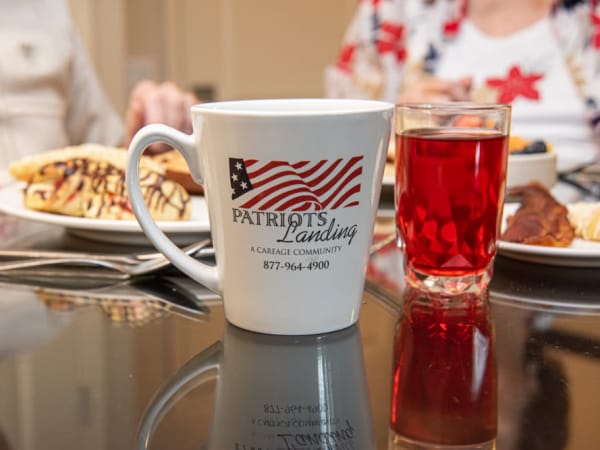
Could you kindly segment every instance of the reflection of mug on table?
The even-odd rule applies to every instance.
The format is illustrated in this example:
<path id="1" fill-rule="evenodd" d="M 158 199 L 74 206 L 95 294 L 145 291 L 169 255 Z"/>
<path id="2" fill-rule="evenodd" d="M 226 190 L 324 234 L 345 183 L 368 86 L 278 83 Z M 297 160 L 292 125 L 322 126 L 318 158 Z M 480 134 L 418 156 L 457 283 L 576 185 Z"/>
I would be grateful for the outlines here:
<path id="1" fill-rule="evenodd" d="M 336 333 L 298 337 L 255 334 L 227 325 L 222 346 L 214 346 L 190 360 L 154 397 L 143 418 L 138 439 L 138 449 L 152 448 L 152 434 L 160 420 L 178 399 L 210 378 L 211 369 L 218 369 L 217 388 L 208 450 L 264 448 L 283 449 L 314 448 L 371 450 L 375 448 L 374 438 L 368 401 L 362 351 L 358 328 L 354 326 Z"/>
<path id="2" fill-rule="evenodd" d="M 445 104 L 401 105 L 397 106 L 396 210 L 398 228 L 405 254 L 406 280 L 417 288 L 443 292 L 479 291 L 487 286 L 491 275 L 504 202 L 510 116 L 510 105 Z"/>
<path id="3" fill-rule="evenodd" d="M 373 226 L 378 202 L 390 131 L 393 104 L 362 100 L 305 100 L 297 99 L 230 102 L 197 105 L 192 108 L 194 134 L 189 136 L 160 125 L 151 125 L 141 130 L 132 141 L 128 166 L 128 188 L 135 214 L 148 237 L 176 266 L 200 283 L 223 295 L 226 318 L 235 325 L 255 331 L 280 334 L 303 334 L 328 332 L 349 326 L 357 321 Z M 186 159 L 195 180 L 205 185 L 217 265 L 209 267 L 185 255 L 166 237 L 149 216 L 139 186 L 138 161 L 146 146 L 160 140 L 179 149 Z"/>

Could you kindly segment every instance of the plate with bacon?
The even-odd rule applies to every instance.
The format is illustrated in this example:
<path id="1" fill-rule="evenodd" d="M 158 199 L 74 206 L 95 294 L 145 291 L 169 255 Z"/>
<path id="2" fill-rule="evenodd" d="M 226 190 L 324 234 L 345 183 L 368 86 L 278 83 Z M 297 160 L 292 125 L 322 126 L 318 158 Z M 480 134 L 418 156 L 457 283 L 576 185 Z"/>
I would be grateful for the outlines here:
<path id="1" fill-rule="evenodd" d="M 600 203 L 574 203 L 563 205 L 553 197 L 545 186 L 535 182 L 524 186 L 520 186 L 510 189 L 509 194 L 520 199 L 520 203 L 506 203 L 504 210 L 504 225 L 498 245 L 498 253 L 504 256 L 524 261 L 547 265 L 575 267 L 600 267 Z"/>

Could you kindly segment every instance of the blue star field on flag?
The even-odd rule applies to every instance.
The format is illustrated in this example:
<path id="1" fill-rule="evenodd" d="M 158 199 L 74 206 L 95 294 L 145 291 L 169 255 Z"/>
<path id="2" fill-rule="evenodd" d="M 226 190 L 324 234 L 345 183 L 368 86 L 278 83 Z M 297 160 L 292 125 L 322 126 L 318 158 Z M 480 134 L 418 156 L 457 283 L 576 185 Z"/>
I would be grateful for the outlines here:
<path id="1" fill-rule="evenodd" d="M 253 189 L 243 159 L 235 158 L 229 158 L 230 174 L 230 180 L 232 191 L 232 199 L 235 199 Z"/>

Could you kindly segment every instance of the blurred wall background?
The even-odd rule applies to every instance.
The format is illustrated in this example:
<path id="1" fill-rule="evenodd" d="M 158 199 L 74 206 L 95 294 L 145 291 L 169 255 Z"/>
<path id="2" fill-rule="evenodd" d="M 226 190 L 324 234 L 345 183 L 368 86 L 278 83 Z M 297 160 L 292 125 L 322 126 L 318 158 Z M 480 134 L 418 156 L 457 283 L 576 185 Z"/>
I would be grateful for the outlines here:
<path id="1" fill-rule="evenodd" d="M 225 100 L 229 99 L 279 97 L 317 97 L 323 95 L 323 68 L 335 60 L 343 34 L 356 6 L 356 0 L 105 0 L 69 0 L 73 16 L 107 93 L 117 109 L 123 113 L 129 88 L 139 79 L 172 80 L 187 89 L 194 89 L 205 99 Z"/>

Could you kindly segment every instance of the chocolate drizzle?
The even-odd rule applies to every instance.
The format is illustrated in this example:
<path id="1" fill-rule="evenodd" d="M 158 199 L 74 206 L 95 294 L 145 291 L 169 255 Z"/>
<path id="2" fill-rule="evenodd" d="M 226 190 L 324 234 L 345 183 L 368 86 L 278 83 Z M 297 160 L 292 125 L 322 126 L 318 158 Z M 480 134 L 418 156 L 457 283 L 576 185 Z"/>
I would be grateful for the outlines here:
<path id="1" fill-rule="evenodd" d="M 60 209 L 79 210 L 79 215 L 85 217 L 129 219 L 134 218 L 127 192 L 124 171 L 109 162 L 83 158 L 75 158 L 64 161 L 56 161 L 43 166 L 30 178 L 25 194 L 36 198 L 41 203 L 55 202 L 56 212 L 64 212 Z M 143 168 L 140 171 L 140 186 L 146 203 L 152 216 L 160 220 L 183 220 L 187 218 L 191 207 L 189 196 L 183 187 L 165 178 L 161 173 Z"/>

